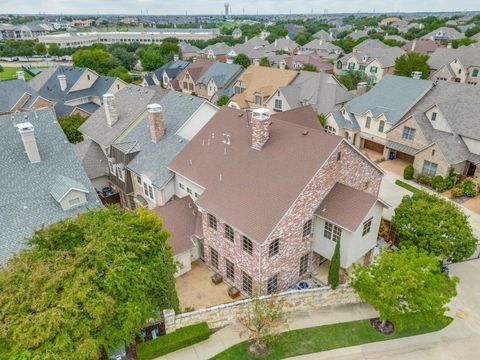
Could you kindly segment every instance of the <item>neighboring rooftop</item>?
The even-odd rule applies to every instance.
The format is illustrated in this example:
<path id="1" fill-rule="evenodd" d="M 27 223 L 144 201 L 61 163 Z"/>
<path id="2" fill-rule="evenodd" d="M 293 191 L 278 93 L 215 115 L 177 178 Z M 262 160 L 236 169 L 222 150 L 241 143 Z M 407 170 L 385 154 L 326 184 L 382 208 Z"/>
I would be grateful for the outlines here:
<path id="1" fill-rule="evenodd" d="M 102 150 L 98 144 L 90 139 L 86 139 L 74 145 L 75 152 L 80 160 L 84 169 L 90 179 L 95 179 L 103 176 L 107 176 L 109 172 L 108 165 L 108 161 L 105 154 Z"/>
<path id="2" fill-rule="evenodd" d="M 460 61 L 463 66 L 467 68 L 472 66 L 476 66 L 480 67 L 480 47 L 462 46 L 456 49 L 452 48 L 440 48 L 436 49 L 434 53 L 430 55 L 428 62 L 431 69 L 438 70 L 443 66 L 450 63 L 456 59 Z"/>
<path id="3" fill-rule="evenodd" d="M 19 102 L 24 94 L 27 94 L 29 97 L 25 104 L 21 107 L 28 109 L 28 105 L 32 103 L 39 95 L 35 90 L 31 88 L 29 84 L 23 80 L 13 79 L 14 80 L 0 81 L 0 114 L 10 112 Z"/>

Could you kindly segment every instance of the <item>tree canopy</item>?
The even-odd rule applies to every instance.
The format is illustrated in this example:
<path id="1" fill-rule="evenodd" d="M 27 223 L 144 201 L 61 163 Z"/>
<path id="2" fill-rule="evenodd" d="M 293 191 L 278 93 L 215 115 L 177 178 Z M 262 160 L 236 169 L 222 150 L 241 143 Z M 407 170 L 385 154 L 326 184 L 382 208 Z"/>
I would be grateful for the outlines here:
<path id="1" fill-rule="evenodd" d="M 362 82 L 366 82 L 368 81 L 368 77 L 367 76 L 364 72 L 352 70 L 348 70 L 346 74 L 344 75 L 338 75 L 337 78 L 349 91 L 357 88 L 358 83 Z"/>
<path id="2" fill-rule="evenodd" d="M 249 57 L 245 54 L 243 53 L 239 53 L 241 54 L 238 54 L 234 61 L 234 64 L 236 64 L 240 65 L 244 68 L 246 68 L 250 66 L 251 65 L 251 61 Z"/>
<path id="3" fill-rule="evenodd" d="M 415 246 L 428 252 L 433 255 L 447 258 L 455 262 L 465 259 L 472 255 L 476 248 L 477 239 L 474 236 L 466 215 L 452 203 L 437 196 L 428 194 L 424 192 L 420 192 L 410 196 L 405 196 L 400 204 L 395 210 L 391 225 L 399 238 L 401 246 Z"/>
<path id="4" fill-rule="evenodd" d="M 427 62 L 429 58 L 429 55 L 413 52 L 409 52 L 399 57 L 395 61 L 395 67 L 394 74 L 397 75 L 407 77 L 411 77 L 413 72 L 418 71 L 422 73 L 421 79 L 428 79 L 430 72 L 430 68 Z"/>
<path id="5" fill-rule="evenodd" d="M 83 140 L 83 136 L 77 129 L 85 122 L 85 118 L 77 114 L 73 114 L 71 115 L 63 116 L 58 118 L 59 125 L 61 126 L 67 138 L 70 143 L 75 143 L 79 142 Z"/>
<path id="6" fill-rule="evenodd" d="M 414 246 L 393 252 L 389 250 L 384 251 L 371 264 L 365 267 L 359 264 L 354 265 L 354 272 L 349 282 L 357 292 L 361 299 L 372 305 L 378 311 L 381 321 L 388 320 L 394 324 L 396 328 L 401 330 L 406 327 L 417 327 L 423 324 L 430 324 L 434 322 L 440 322 L 445 319 L 444 313 L 448 310 L 447 305 L 451 298 L 455 296 L 458 279 L 449 277 L 447 273 L 442 272 L 440 262 L 425 252 L 419 252 Z"/>
<path id="7" fill-rule="evenodd" d="M 12 258 L 0 273 L 0 321 L 2 328 L 0 335 L 0 358 L 57 359 L 98 359 L 100 355 L 122 343 L 131 344 L 149 319 L 157 317 L 158 311 L 167 308 L 178 309 L 174 275 L 176 269 L 171 248 L 166 242 L 169 236 L 158 218 L 147 210 L 124 211 L 117 207 L 104 209 L 90 210 L 72 219 L 63 220 L 36 231 L 29 241 L 31 247 Z"/>

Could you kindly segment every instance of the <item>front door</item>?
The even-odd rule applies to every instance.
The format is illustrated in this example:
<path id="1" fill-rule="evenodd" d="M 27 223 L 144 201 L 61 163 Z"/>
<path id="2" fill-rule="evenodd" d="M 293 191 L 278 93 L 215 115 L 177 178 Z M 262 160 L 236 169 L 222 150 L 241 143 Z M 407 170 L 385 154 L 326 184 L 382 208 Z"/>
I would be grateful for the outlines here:
<path id="1" fill-rule="evenodd" d="M 468 171 L 467 172 L 467 176 L 472 177 L 475 175 L 476 167 L 476 165 L 471 163 L 469 163 Z"/>
<path id="2" fill-rule="evenodd" d="M 198 244 L 199 258 L 203 263 L 205 260 L 205 256 L 204 243 L 203 239 L 198 239 Z"/>

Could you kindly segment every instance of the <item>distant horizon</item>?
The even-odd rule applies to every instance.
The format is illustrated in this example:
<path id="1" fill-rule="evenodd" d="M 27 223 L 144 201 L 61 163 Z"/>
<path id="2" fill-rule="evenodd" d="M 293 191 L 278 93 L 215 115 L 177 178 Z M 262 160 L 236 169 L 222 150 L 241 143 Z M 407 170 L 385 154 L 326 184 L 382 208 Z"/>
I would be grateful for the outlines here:
<path id="1" fill-rule="evenodd" d="M 359 14 L 434 13 L 453 13 L 476 12 L 480 11 L 480 5 L 478 0 L 458 0 L 454 2 L 450 0 L 400 0 L 390 3 L 379 0 L 352 0 L 346 1 L 334 0 L 264 0 L 260 2 L 256 0 L 245 0 L 239 2 L 220 0 L 185 0 L 178 2 L 159 0 L 53 0 L 42 2 L 31 0 L 16 1 L 10 0 L 2 0 L 1 14 L 26 15 L 56 15 L 103 16 L 107 15 L 116 16 L 130 15 L 135 16 L 197 16 L 220 15 L 225 13 L 224 2 L 230 2 L 232 16 L 273 15 L 291 15 Z M 96 9 L 96 11 L 84 11 L 87 9 Z"/>

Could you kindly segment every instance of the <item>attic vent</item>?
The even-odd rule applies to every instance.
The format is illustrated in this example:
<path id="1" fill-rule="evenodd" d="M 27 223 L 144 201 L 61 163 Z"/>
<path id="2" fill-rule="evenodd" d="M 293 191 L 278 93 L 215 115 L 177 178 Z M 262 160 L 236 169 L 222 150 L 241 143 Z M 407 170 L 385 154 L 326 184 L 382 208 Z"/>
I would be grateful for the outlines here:
<path id="1" fill-rule="evenodd" d="M 308 136 L 309 132 L 310 131 L 306 130 L 302 132 L 302 135 L 306 136 L 307 134 Z"/>

